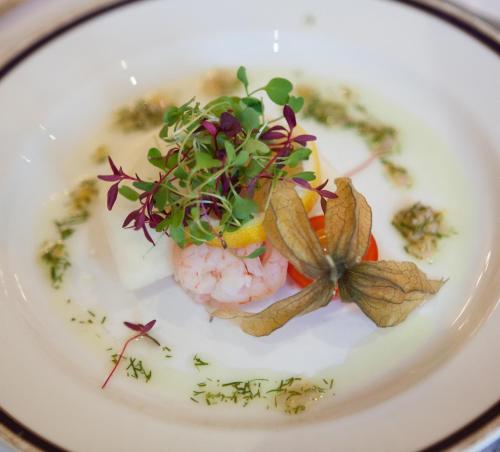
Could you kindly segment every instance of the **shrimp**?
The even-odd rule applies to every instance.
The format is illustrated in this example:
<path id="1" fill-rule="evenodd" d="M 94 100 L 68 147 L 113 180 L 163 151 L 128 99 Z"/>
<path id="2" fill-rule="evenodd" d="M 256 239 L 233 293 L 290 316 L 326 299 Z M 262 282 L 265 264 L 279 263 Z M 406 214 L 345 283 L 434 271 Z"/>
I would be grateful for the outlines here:
<path id="1" fill-rule="evenodd" d="M 231 250 L 213 247 L 203 244 L 198 246 L 191 245 L 183 249 L 175 246 L 173 252 L 174 276 L 178 283 L 188 292 L 193 295 L 197 302 L 214 304 L 223 303 L 245 303 L 270 296 L 284 285 L 286 278 L 288 261 L 275 249 L 266 243 L 266 252 L 259 258 L 244 258 L 263 244 L 252 244 L 246 247 Z"/>

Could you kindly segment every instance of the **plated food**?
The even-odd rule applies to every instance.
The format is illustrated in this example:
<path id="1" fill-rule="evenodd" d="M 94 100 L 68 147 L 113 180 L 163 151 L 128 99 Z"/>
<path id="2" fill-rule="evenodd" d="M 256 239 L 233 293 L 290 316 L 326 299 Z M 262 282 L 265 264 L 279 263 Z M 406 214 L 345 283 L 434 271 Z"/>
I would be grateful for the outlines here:
<path id="1" fill-rule="evenodd" d="M 250 91 L 246 68 L 241 65 L 236 75 L 243 85 L 246 97 L 221 95 L 202 106 L 194 98 L 179 107 L 173 106 L 165 110 L 160 137 L 166 144 L 165 152 L 153 147 L 147 153 L 149 162 L 160 170 L 158 178 L 152 181 L 128 174 L 109 157 L 111 174 L 98 176 L 103 181 L 112 183 L 107 195 L 107 209 L 112 210 L 119 194 L 140 205 L 123 220 L 123 227 L 142 231 L 146 239 L 154 245 L 149 229 L 164 233 L 176 243 L 172 256 L 176 280 L 201 303 L 226 305 L 212 313 L 217 317 L 236 319 L 244 331 L 255 336 L 268 335 L 297 315 L 303 315 L 328 304 L 338 284 L 341 300 L 355 301 L 378 326 L 393 326 L 399 323 L 428 296 L 437 293 L 444 281 L 430 280 L 412 263 L 386 262 L 359 264 L 367 251 L 371 234 L 371 210 L 363 196 L 356 191 L 348 178 L 336 178 L 337 194 L 325 189 L 327 182 L 319 183 L 319 173 L 303 170 L 313 151 L 306 146 L 317 137 L 295 131 L 297 123 L 296 115 L 304 105 L 304 98 L 290 95 L 294 85 L 284 78 L 272 78 L 264 87 Z M 308 288 L 255 314 L 231 310 L 226 304 L 246 303 L 273 295 L 284 285 L 288 261 L 305 276 L 316 280 Z M 326 250 L 323 249 L 308 220 L 307 212 L 296 188 L 317 193 L 325 214 Z M 282 117 L 272 119 L 265 116 L 263 100 L 257 97 L 262 90 L 271 101 L 283 107 Z M 321 109 L 320 120 L 325 121 L 336 112 L 351 127 L 355 122 L 337 105 L 328 104 Z M 375 132 L 366 121 L 355 126 L 370 134 L 371 140 L 381 145 L 383 132 Z M 253 233 L 245 235 L 250 244 L 244 247 L 231 246 L 252 221 Z M 321 107 L 315 94 L 307 115 Z"/>
<path id="2" fill-rule="evenodd" d="M 268 3 L 256 29 L 245 28 L 249 18 L 227 3 L 225 11 L 239 20 L 222 24 L 216 7 L 207 11 L 218 34 L 201 35 L 198 17 L 182 7 L 169 10 L 169 3 L 145 2 L 127 6 L 66 34 L 20 65 L 0 85 L 0 104 L 13 120 L 0 126 L 4 140 L 2 191 L 6 199 L 0 277 L 7 303 L 0 303 L 2 337 L 10 346 L 3 349 L 2 358 L 16 373 L 4 373 L 1 391 L 2 407 L 31 427 L 67 449 L 78 449 L 82 442 L 95 449 L 109 444 L 124 449 L 169 444 L 173 449 L 210 447 L 219 444 L 251 450 L 258 444 L 289 450 L 312 443 L 327 451 L 333 440 L 342 449 L 356 448 L 361 440 L 384 450 L 409 447 L 419 449 L 472 418 L 494 398 L 495 367 L 485 357 L 495 340 L 491 327 L 498 314 L 492 303 L 492 270 L 498 269 L 493 227 L 497 208 L 489 202 L 496 191 L 492 174 L 495 137 L 492 79 L 497 67 L 472 40 L 401 5 L 366 1 L 366 17 L 378 17 L 377 26 L 359 17 L 347 3 L 321 4 L 327 14 L 302 25 L 303 12 Z M 312 87 L 316 98 L 329 103 L 349 104 L 348 121 L 319 122 L 312 115 L 305 118 L 308 98 L 295 118 L 305 133 L 314 136 L 322 172 L 319 183 L 330 180 L 325 189 L 335 194 L 334 179 L 347 177 L 372 209 L 372 230 L 380 260 L 412 261 L 432 280 L 450 278 L 434 297 L 419 306 L 397 327 L 380 328 L 354 304 L 332 300 L 326 306 L 294 318 L 265 337 L 245 334 L 234 321 L 210 316 L 205 303 L 197 303 L 173 278 L 171 239 L 151 229 L 152 246 L 143 233 L 121 228 L 124 218 L 139 206 L 120 195 L 111 212 L 106 209 L 106 190 L 111 184 L 97 183 L 99 194 L 89 206 L 90 217 L 63 240 L 55 223 L 70 214 L 69 193 L 84 180 L 112 173 L 102 155 L 108 155 L 128 173 L 154 182 L 159 170 L 147 161 L 147 149 L 165 151 L 156 126 L 140 121 L 125 132 L 112 112 L 127 107 L 133 118 L 136 102 L 162 96 L 168 106 L 180 106 L 194 94 L 204 106 L 214 94 L 203 95 L 203 74 L 217 66 L 230 66 L 231 80 L 242 60 L 248 63 L 253 87 L 263 86 L 278 75 L 294 82 L 293 96 L 300 85 Z M 395 214 L 418 203 L 444 214 L 444 224 L 457 232 L 441 240 L 431 258 L 417 259 L 405 252 L 405 239 L 391 223 Z M 69 261 L 58 290 L 51 289 L 50 269 L 34 258 L 44 240 L 62 240 Z M 301 290 L 290 276 L 275 295 L 230 307 L 255 314 Z M 385 165 L 368 133 L 383 127 L 392 153 Z M 152 320 L 157 320 L 147 333 L 161 345 L 146 337 L 131 341 L 104 391 L 99 390 L 128 339 L 143 331 Z M 396 184 L 386 169 L 404 168 L 412 184 Z M 48 71 L 56 60 L 81 55 L 63 72 Z M 297 396 L 288 408 L 280 408 L 293 392 L 306 396 L 306 404 Z M 307 213 L 313 224 L 323 215 L 320 205 Z M 450 417 L 443 408 L 459 398 L 461 405 Z M 282 107 L 265 109 L 270 119 L 283 115 Z M 432 37 L 432 55 L 421 40 L 423 35 Z M 464 58 L 473 63 L 467 73 L 459 71 Z M 148 23 L 130 38 L 122 32 Z M 430 410 L 437 414 L 431 426 L 424 421 Z M 37 400 L 41 408 L 35 412 L 26 400 Z M 59 427 L 74 417 L 71 432 Z M 245 97 L 241 84 L 230 95 Z M 97 421 L 91 426 L 84 421 L 89 415 Z M 119 39 L 97 40 L 116 33 Z M 189 36 L 182 32 L 186 24 L 191 24 Z M 309 279 L 295 268 L 299 280 Z M 381 419 L 392 418 L 390 429 Z M 367 119 L 373 128 L 360 127 Z M 463 391 L 474 386 L 482 391 Z"/>
<path id="3" fill-rule="evenodd" d="M 297 116 L 304 106 L 304 97 L 292 95 L 293 85 L 288 79 L 274 77 L 259 89 L 251 90 L 245 67 L 241 66 L 233 78 L 241 82 L 244 95 L 230 94 L 235 89 L 226 72 L 219 71 L 219 82 L 212 71 L 203 86 L 210 94 L 219 89 L 219 95 L 202 105 L 195 97 L 180 106 L 168 105 L 166 98 L 157 95 L 120 109 L 114 122 L 124 133 L 157 127 L 160 120 L 159 145 L 146 151 L 133 150 L 157 171 L 156 175 L 143 176 L 137 171 L 128 171 L 107 155 L 110 173 L 98 176 L 101 182 L 111 184 L 107 190 L 107 210 L 112 211 L 119 197 L 134 206 L 122 220 L 121 228 L 141 233 L 153 247 L 164 247 L 171 252 L 166 255 L 175 280 L 196 302 L 205 306 L 211 318 L 231 319 L 247 334 L 258 337 L 269 335 L 293 319 L 327 306 L 335 297 L 344 302 L 354 302 L 378 327 L 391 327 L 400 323 L 427 298 L 437 293 L 445 281 L 429 278 L 412 262 L 380 260 L 372 229 L 372 211 L 364 196 L 355 189 L 349 177 L 335 177 L 333 191 L 327 188 L 329 176 L 322 171 L 315 137 L 299 127 Z M 397 136 L 396 130 L 374 120 L 359 104 L 352 108 L 352 93 L 348 91 L 346 104 L 320 100 L 319 95 L 306 92 L 307 100 L 304 118 L 314 116 L 318 122 L 353 129 L 364 137 L 372 152 L 386 170 Z M 65 241 L 72 236 L 75 227 L 88 219 L 90 206 L 97 196 L 96 180 L 84 180 L 69 195 L 68 216 L 54 222 L 60 238 L 42 244 L 41 261 L 48 267 L 53 288 L 60 289 L 65 271 L 71 267 Z M 114 366 L 103 387 L 118 368 L 131 341 L 145 336 L 161 348 L 161 343 L 149 334 L 152 328 L 161 326 L 161 319 L 154 319 L 144 324 L 125 321 L 124 325 L 138 333 L 126 341 L 120 353 L 112 354 Z M 272 297 L 287 284 L 287 273 L 304 288 L 255 312 L 249 312 L 238 306 Z M 126 373 L 137 378 L 142 374 L 147 382 L 152 378 L 140 359 L 130 358 Z M 100 145 L 92 155 L 97 164 L 102 163 L 108 152 L 107 145 Z M 265 93 L 278 112 L 275 118 L 267 116 L 268 105 L 259 93 Z M 325 215 L 309 219 L 308 211 L 321 209 Z M 370 156 L 365 163 L 350 173 L 355 174 L 375 160 Z M 433 250 L 427 245 L 427 252 L 416 257 L 428 257 Z M 395 218 L 408 217 L 409 213 L 398 213 Z M 315 223 L 321 226 L 317 232 L 312 228 Z M 390 180 L 394 181 L 394 172 L 389 171 Z M 405 222 L 411 226 L 415 221 L 411 218 Z M 432 232 L 427 226 L 423 236 Z"/>

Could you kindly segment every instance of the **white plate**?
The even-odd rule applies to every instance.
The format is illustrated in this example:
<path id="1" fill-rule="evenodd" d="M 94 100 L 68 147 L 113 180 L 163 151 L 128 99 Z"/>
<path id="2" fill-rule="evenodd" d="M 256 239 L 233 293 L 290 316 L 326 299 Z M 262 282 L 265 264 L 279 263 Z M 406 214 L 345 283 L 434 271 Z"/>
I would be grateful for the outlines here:
<path id="1" fill-rule="evenodd" d="M 493 51 L 456 28 L 406 5 L 372 0 L 352 2 L 312 2 L 299 6 L 284 2 L 255 2 L 243 8 L 235 2 L 185 3 L 150 1 L 123 6 L 84 23 L 38 49 L 0 81 L 1 195 L 0 318 L 1 362 L 0 406 L 23 424 L 58 445 L 73 450 L 132 450 L 140 447 L 166 450 L 253 450 L 260 448 L 279 450 L 335 449 L 412 450 L 428 446 L 458 429 L 498 402 L 500 371 L 497 358 L 500 339 L 498 299 L 500 284 L 498 182 L 500 131 L 497 125 L 500 114 L 500 62 Z M 228 368 L 259 367 L 258 372 L 306 372 L 309 366 L 325 367 L 339 383 L 335 397 L 296 418 L 254 409 L 215 410 L 192 404 L 188 398 L 177 397 L 183 382 L 171 380 L 144 387 L 119 377 L 105 392 L 98 389 L 108 365 L 100 348 L 73 333 L 61 297 L 49 290 L 33 257 L 45 227 L 40 214 L 51 195 L 69 187 L 84 169 L 81 150 L 95 142 L 89 135 L 99 130 L 111 108 L 144 92 L 214 66 L 242 65 L 292 77 L 296 68 L 319 78 L 331 78 L 362 86 L 396 104 L 443 141 L 445 169 L 424 164 L 434 159 L 433 151 L 424 148 L 414 171 L 422 176 L 415 192 L 436 202 L 447 199 L 466 240 L 450 239 L 435 267 L 427 266 L 426 271 L 451 278 L 441 295 L 397 329 L 377 330 L 354 310 L 335 307 L 300 320 L 262 341 L 244 336 L 229 324 L 209 326 L 195 304 L 184 303 L 177 309 L 170 299 L 163 304 L 149 292 L 127 293 L 105 272 L 89 268 L 93 258 L 74 265 L 71 296 L 81 303 L 116 312 L 115 324 L 126 315 L 141 318 L 160 305 L 161 340 L 176 342 L 180 373 L 190 354 L 200 350 Z M 369 176 L 358 181 L 381 219 L 374 227 L 384 251 L 400 259 L 385 237 L 387 214 L 382 201 L 393 193 L 381 185 L 375 190 Z M 250 361 L 238 360 L 242 352 L 248 353 Z M 457 196 L 440 197 L 448 189 Z M 78 277 L 92 272 L 93 280 Z M 412 152 L 419 152 L 419 146 L 413 141 Z M 331 350 L 332 362 L 324 357 Z"/>

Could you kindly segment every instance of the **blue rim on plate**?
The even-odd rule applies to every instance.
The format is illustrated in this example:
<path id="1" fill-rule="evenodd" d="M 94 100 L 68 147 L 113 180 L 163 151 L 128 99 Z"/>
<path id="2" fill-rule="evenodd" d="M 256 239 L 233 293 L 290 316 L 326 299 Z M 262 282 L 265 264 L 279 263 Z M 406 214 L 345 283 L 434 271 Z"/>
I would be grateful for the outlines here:
<path id="1" fill-rule="evenodd" d="M 84 23 L 113 10 L 145 0 L 121 0 L 92 10 L 80 16 L 44 35 L 25 48 L 18 52 L 0 67 L 0 82 L 11 71 L 39 49 L 69 31 Z M 459 29 L 484 45 L 500 57 L 500 41 L 489 35 L 465 19 L 454 15 L 450 12 L 440 9 L 438 5 L 430 5 L 417 0 L 391 0 L 418 9 L 438 18 Z M 500 400 L 497 400 L 489 409 L 454 432 L 424 449 L 424 451 L 440 451 L 452 447 L 483 428 L 500 415 Z M 0 404 L 0 424 L 15 435 L 22 441 L 42 450 L 63 451 L 66 450 L 49 441 L 20 422 L 4 410 Z"/>

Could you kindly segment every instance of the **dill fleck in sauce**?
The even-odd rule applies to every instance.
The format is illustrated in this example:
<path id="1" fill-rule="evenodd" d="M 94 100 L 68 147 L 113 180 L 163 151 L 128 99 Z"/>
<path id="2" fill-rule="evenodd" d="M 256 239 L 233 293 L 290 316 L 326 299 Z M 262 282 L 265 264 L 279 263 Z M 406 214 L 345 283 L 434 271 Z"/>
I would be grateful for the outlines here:
<path id="1" fill-rule="evenodd" d="M 259 402 L 268 409 L 273 409 L 288 414 L 298 414 L 304 412 L 311 404 L 329 396 L 333 396 L 334 380 L 325 378 L 317 381 L 300 377 L 290 377 L 285 379 L 275 380 L 267 378 L 256 378 L 238 381 L 225 381 L 213 378 L 207 378 L 203 381 L 198 383 L 192 393 L 191 400 L 195 403 L 200 403 L 210 406 L 227 403 L 245 407 L 252 403 Z"/>
<path id="2" fill-rule="evenodd" d="M 147 383 L 152 379 L 153 373 L 152 369 L 146 364 L 144 364 L 143 360 L 129 355 L 125 355 L 122 357 L 123 363 L 121 367 L 121 372 L 130 378 Z M 119 354 L 110 346 L 106 351 L 112 352 L 111 357 L 111 363 L 115 365 L 118 361 Z"/>
<path id="3" fill-rule="evenodd" d="M 57 289 L 61 286 L 65 272 L 71 266 L 71 262 L 69 260 L 69 254 L 66 248 L 66 243 L 62 240 L 58 240 L 54 241 L 47 241 L 42 244 L 40 252 L 40 256 L 43 264 L 44 264 L 48 267 L 51 283 L 53 288 Z"/>
<path id="4" fill-rule="evenodd" d="M 400 152 L 401 146 L 399 131 L 394 127 L 380 120 L 370 112 L 361 104 L 353 90 L 345 86 L 327 96 L 323 96 L 315 89 L 307 85 L 300 85 L 298 89 L 299 94 L 303 96 L 305 101 L 302 115 L 306 119 L 311 119 L 320 124 L 336 129 L 352 130 L 363 140 L 370 151 L 378 158 L 384 169 L 386 177 L 396 186 L 400 188 L 408 188 L 412 186 L 413 180 L 407 169 L 393 162 L 391 157 Z"/>
<path id="5" fill-rule="evenodd" d="M 78 184 L 69 194 L 66 209 L 66 215 L 53 222 L 60 238 L 53 240 L 46 240 L 41 246 L 39 254 L 42 262 L 48 269 L 51 282 L 53 288 L 58 289 L 61 287 L 66 271 L 70 268 L 71 263 L 66 241 L 73 235 L 76 226 L 80 225 L 86 222 L 90 216 L 90 208 L 98 194 L 97 180 L 93 179 L 85 179 Z"/>
<path id="6" fill-rule="evenodd" d="M 200 367 L 207 366 L 210 364 L 208 362 L 203 360 L 196 354 L 193 358 L 193 364 L 198 370 Z"/>
<path id="7" fill-rule="evenodd" d="M 242 372 L 223 368 L 216 363 L 209 362 L 198 353 L 191 355 L 192 368 L 197 371 L 181 372 L 169 363 L 174 356 L 173 346 L 162 344 L 158 346 L 143 338 L 134 343 L 134 347 L 123 355 L 115 376 L 140 383 L 140 387 L 165 394 L 175 392 L 176 396 L 190 402 L 210 407 L 222 405 L 241 408 L 251 405 L 258 409 L 269 410 L 289 415 L 301 414 L 321 400 L 334 396 L 335 384 L 333 378 L 324 378 L 318 377 L 308 378 L 296 376 L 282 378 L 271 372 L 263 378 L 242 378 Z M 72 299 L 60 299 L 57 304 L 60 312 L 82 339 L 91 345 L 107 363 L 105 369 L 111 368 L 118 361 L 120 345 L 111 335 L 107 328 L 108 316 L 97 308 L 85 309 Z M 176 358 L 185 359 L 190 355 L 180 356 Z M 233 380 L 226 376 L 234 374 Z"/>

